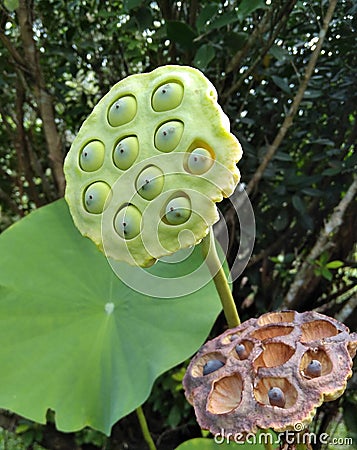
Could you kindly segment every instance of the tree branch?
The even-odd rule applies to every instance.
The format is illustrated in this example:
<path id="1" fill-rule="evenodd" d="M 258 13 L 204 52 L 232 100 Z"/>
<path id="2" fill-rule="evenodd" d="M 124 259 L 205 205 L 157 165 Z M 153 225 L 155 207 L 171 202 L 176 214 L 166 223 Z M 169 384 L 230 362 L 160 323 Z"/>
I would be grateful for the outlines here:
<path id="1" fill-rule="evenodd" d="M 29 3 L 25 0 L 20 0 L 17 12 L 21 36 L 26 62 L 31 72 L 31 76 L 34 89 L 34 93 L 39 109 L 42 121 L 49 157 L 51 161 L 54 178 L 58 189 L 59 195 L 63 195 L 65 183 L 63 171 L 63 159 L 62 144 L 60 136 L 56 126 L 53 105 L 53 100 L 50 94 L 47 92 L 45 82 L 39 61 L 39 57 L 33 36 L 32 25 L 32 12 L 29 8 Z"/>
<path id="2" fill-rule="evenodd" d="M 288 130 L 292 124 L 308 85 L 310 79 L 315 68 L 325 37 L 337 3 L 337 0 L 330 0 L 329 6 L 324 19 L 322 28 L 319 35 L 319 39 L 313 52 L 306 68 L 305 74 L 291 107 L 286 116 L 273 142 L 269 147 L 261 163 L 248 184 L 246 190 L 249 196 L 257 187 L 270 161 L 271 161 L 282 142 Z"/>
<path id="3" fill-rule="evenodd" d="M 332 239 L 343 223 L 343 217 L 347 208 L 357 194 L 357 178 L 355 178 L 345 195 L 340 202 L 335 208 L 330 218 L 325 224 L 315 244 L 308 255 L 305 259 L 296 275 L 294 280 L 287 293 L 284 300 L 284 307 L 292 309 L 296 308 L 300 302 L 301 298 L 311 291 L 312 280 L 316 277 L 313 270 L 312 271 L 313 262 L 325 251 L 332 245 Z"/>

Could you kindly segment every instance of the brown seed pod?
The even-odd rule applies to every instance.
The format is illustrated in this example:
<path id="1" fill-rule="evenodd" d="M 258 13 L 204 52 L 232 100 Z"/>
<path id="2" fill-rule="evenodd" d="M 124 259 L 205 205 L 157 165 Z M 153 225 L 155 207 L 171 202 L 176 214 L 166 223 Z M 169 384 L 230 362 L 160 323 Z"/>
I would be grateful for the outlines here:
<path id="1" fill-rule="evenodd" d="M 205 344 L 191 361 L 184 378 L 183 383 L 187 399 L 194 407 L 198 422 L 201 428 L 210 430 L 212 434 L 224 432 L 226 436 L 238 434 L 256 433 L 258 428 L 266 429 L 271 428 L 277 431 L 294 430 L 294 425 L 299 422 L 304 428 L 310 423 L 316 412 L 316 408 L 326 401 L 334 400 L 343 394 L 348 379 L 352 374 L 352 359 L 355 355 L 357 347 L 357 333 L 350 334 L 347 327 L 334 319 L 315 312 L 282 311 L 264 314 L 258 319 L 251 319 L 213 339 Z M 210 360 L 214 360 L 219 368 L 204 376 L 203 369 Z"/>

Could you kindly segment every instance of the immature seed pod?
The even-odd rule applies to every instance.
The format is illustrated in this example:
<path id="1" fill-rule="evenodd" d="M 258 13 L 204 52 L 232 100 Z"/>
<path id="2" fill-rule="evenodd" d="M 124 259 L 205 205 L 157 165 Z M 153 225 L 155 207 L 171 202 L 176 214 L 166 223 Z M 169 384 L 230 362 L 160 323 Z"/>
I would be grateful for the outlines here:
<path id="1" fill-rule="evenodd" d="M 207 361 L 203 368 L 203 374 L 204 376 L 209 374 L 219 369 L 224 366 L 224 362 L 223 362 L 220 360 L 216 359 L 212 359 L 212 360 Z"/>
<path id="2" fill-rule="evenodd" d="M 102 213 L 103 209 L 104 209 L 105 203 L 111 191 L 110 187 L 106 182 L 99 181 L 89 185 L 84 194 L 84 203 L 85 209 L 89 212 L 94 214 L 98 214 Z"/>
<path id="3" fill-rule="evenodd" d="M 172 225 L 178 225 L 183 223 L 187 221 L 191 214 L 190 202 L 188 198 L 181 196 L 182 197 L 177 197 L 169 201 L 165 209 L 165 217 L 168 223 Z"/>
<path id="4" fill-rule="evenodd" d="M 282 390 L 278 387 L 273 387 L 269 389 L 268 394 L 269 401 L 271 406 L 276 406 L 282 408 L 284 408 L 285 404 L 285 396 Z"/>
<path id="5" fill-rule="evenodd" d="M 169 152 L 175 149 L 179 143 L 182 136 L 184 127 L 182 122 L 178 121 L 169 121 L 160 126 L 156 132 L 155 137 L 155 147 L 159 150 L 163 152 Z"/>
<path id="6" fill-rule="evenodd" d="M 321 376 L 322 367 L 320 361 L 316 360 L 311 360 L 305 370 L 305 374 L 310 377 L 313 378 Z"/>
<path id="7" fill-rule="evenodd" d="M 97 170 L 102 166 L 104 159 L 105 149 L 104 144 L 98 140 L 94 140 L 85 145 L 85 146 L 80 153 L 80 166 L 84 171 L 91 172 Z"/>
<path id="8" fill-rule="evenodd" d="M 152 106 L 154 110 L 158 112 L 170 110 L 175 108 L 181 104 L 183 96 L 183 86 L 180 84 L 175 82 L 171 82 L 163 85 L 158 88 L 154 93 L 152 99 Z"/>
<path id="9" fill-rule="evenodd" d="M 201 175 L 209 170 L 213 164 L 213 160 L 209 151 L 203 148 L 195 148 L 190 154 L 188 158 L 187 166 L 189 171 L 193 174 Z"/>
<path id="10" fill-rule="evenodd" d="M 149 166 L 142 171 L 139 175 L 136 182 L 136 188 L 141 197 L 147 200 L 151 200 L 158 196 L 161 192 L 163 188 L 164 182 L 164 176 L 162 170 L 155 166 Z"/>
<path id="11" fill-rule="evenodd" d="M 240 360 L 244 360 L 248 358 L 249 354 L 244 344 L 240 343 L 242 344 L 237 344 L 235 348 L 237 354 Z"/>
<path id="12" fill-rule="evenodd" d="M 131 239 L 135 237 L 140 233 L 141 221 L 142 216 L 139 210 L 133 205 L 128 205 L 119 210 L 116 216 L 114 221 L 114 225 L 115 229 L 120 236 L 125 239 Z"/>
<path id="13" fill-rule="evenodd" d="M 116 127 L 124 124 L 129 122 L 135 117 L 137 109 L 137 104 L 136 100 L 133 96 L 129 95 L 120 98 L 110 106 L 108 113 L 108 121 L 111 126 Z"/>
<path id="14" fill-rule="evenodd" d="M 120 141 L 116 146 L 114 150 L 113 157 L 114 162 L 117 167 L 122 170 L 127 170 L 135 161 L 138 155 L 139 151 L 139 145 L 138 140 L 136 136 L 128 136 Z"/>

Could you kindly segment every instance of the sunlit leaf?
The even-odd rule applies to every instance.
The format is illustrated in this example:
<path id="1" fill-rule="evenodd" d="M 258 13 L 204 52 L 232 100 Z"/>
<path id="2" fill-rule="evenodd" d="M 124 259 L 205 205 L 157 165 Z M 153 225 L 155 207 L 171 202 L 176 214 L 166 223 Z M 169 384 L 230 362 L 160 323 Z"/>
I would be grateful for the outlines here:
<path id="1" fill-rule="evenodd" d="M 220 304 L 212 282 L 195 293 L 179 298 L 158 299 L 146 296 L 130 289 L 117 278 L 101 252 L 87 239 L 82 237 L 73 225 L 65 202 L 61 200 L 33 212 L 0 235 L 0 407 L 8 409 L 37 422 L 45 423 L 48 409 L 54 410 L 57 429 L 64 431 L 73 431 L 88 426 L 109 434 L 112 425 L 146 400 L 157 376 L 191 356 L 203 342 L 220 310 Z M 178 272 L 188 272 L 202 260 L 201 249 L 197 248 L 188 258 L 177 264 Z M 174 276 L 173 264 L 159 262 L 154 267 L 165 277 Z M 138 276 L 137 285 L 142 282 Z"/>

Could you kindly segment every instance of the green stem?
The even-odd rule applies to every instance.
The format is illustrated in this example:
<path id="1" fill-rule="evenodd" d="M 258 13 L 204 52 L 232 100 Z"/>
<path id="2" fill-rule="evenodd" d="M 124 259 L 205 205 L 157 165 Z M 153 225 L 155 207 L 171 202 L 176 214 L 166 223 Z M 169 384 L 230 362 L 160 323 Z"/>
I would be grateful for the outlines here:
<path id="1" fill-rule="evenodd" d="M 150 433 L 146 419 L 143 410 L 141 406 L 139 406 L 136 410 L 136 412 L 139 422 L 142 433 L 145 440 L 150 450 L 157 450 L 154 442 Z"/>
<path id="2" fill-rule="evenodd" d="M 229 285 L 216 249 L 212 227 L 209 233 L 202 241 L 202 252 L 208 267 L 212 276 L 222 304 L 224 312 L 229 328 L 234 328 L 240 324 L 240 320 L 232 294 L 231 290 Z"/>

